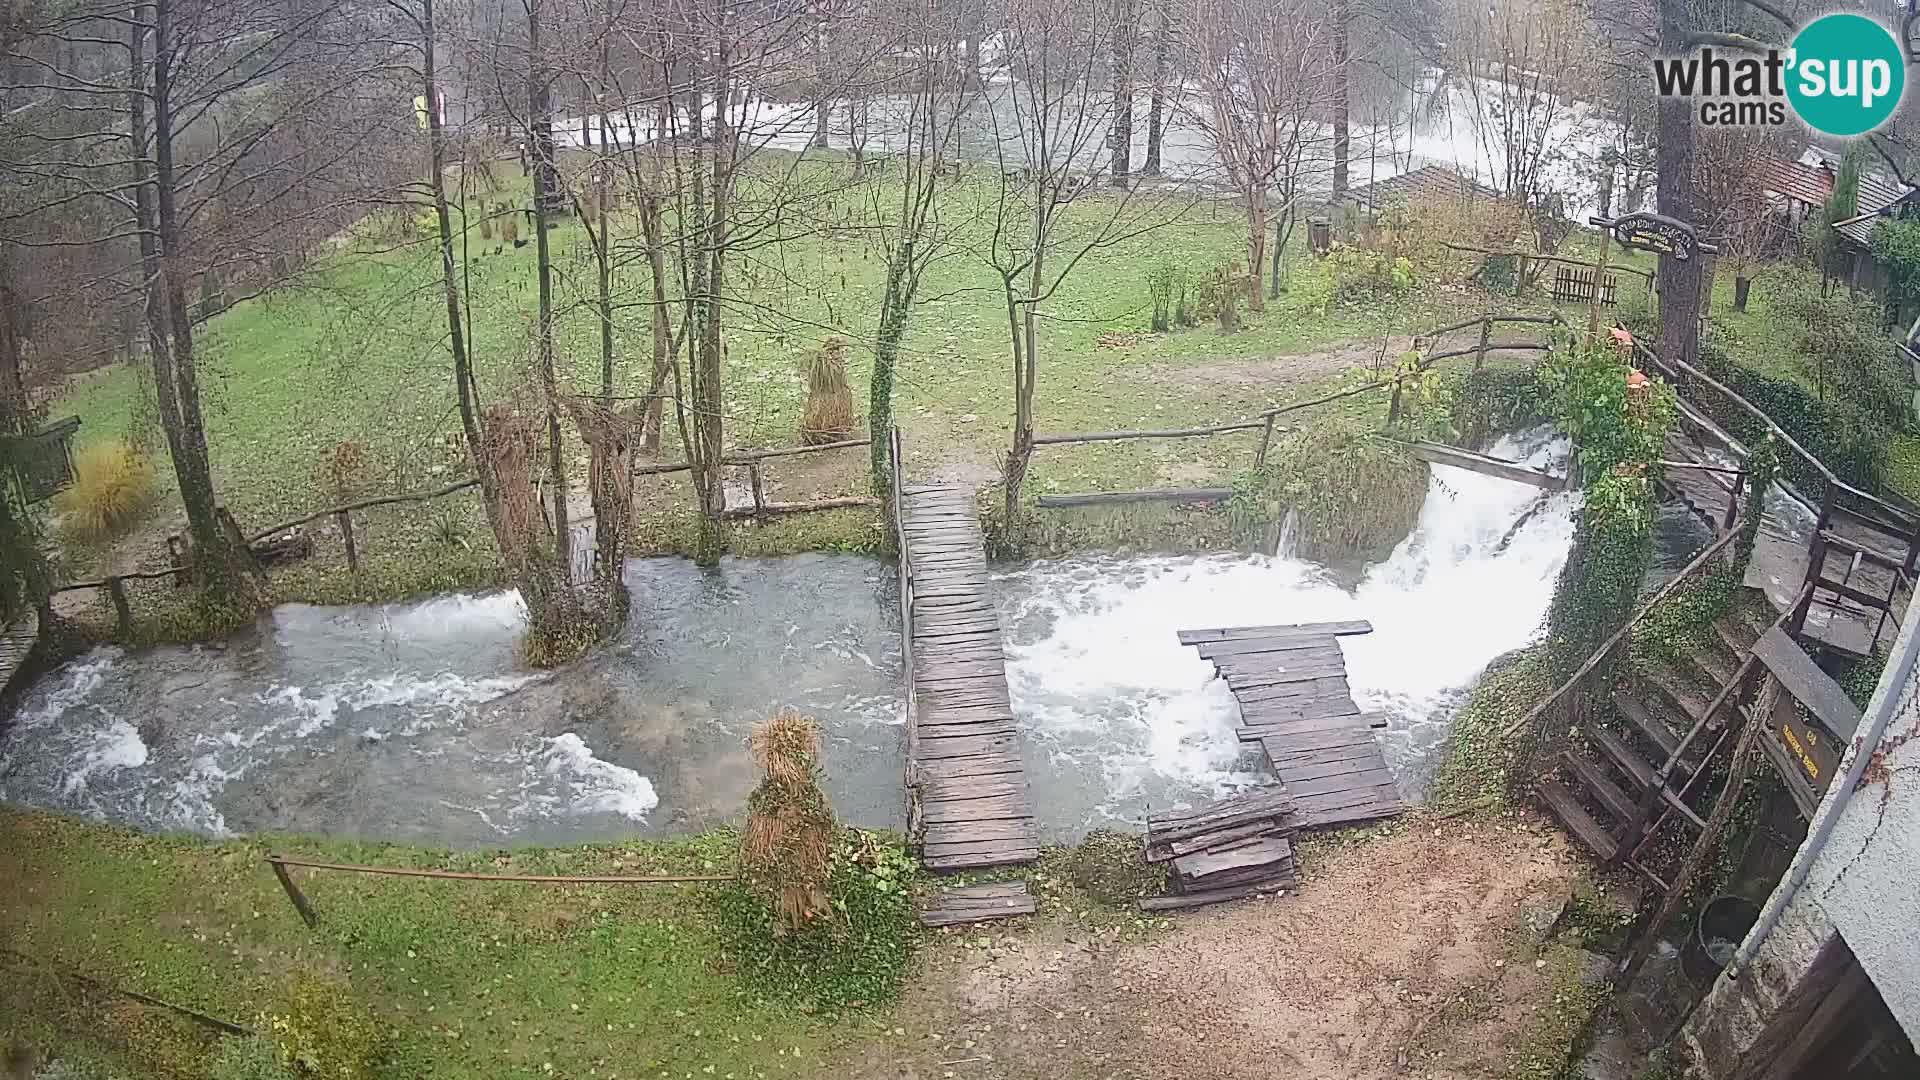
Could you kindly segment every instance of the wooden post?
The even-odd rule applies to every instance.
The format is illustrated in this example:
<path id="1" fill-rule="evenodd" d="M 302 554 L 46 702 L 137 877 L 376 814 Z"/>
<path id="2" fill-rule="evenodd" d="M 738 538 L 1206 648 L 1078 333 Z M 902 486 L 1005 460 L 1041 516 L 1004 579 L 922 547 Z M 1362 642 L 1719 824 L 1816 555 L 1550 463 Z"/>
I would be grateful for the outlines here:
<path id="1" fill-rule="evenodd" d="M 350 512 L 343 510 L 337 512 L 334 516 L 343 540 L 347 562 L 350 572 L 357 573 L 359 569 L 356 544 Z"/>
<path id="2" fill-rule="evenodd" d="M 1259 469 L 1264 467 L 1269 452 L 1275 425 L 1275 416 L 1270 414 L 1265 417 L 1265 422 L 1256 455 L 1255 468 Z"/>
<path id="3" fill-rule="evenodd" d="M 748 463 L 754 510 L 754 516 L 757 521 L 765 517 L 765 501 L 763 477 L 760 460 L 756 459 Z"/>
<path id="4" fill-rule="evenodd" d="M 267 858 L 284 890 L 307 926 L 311 928 L 317 926 L 317 914 L 291 878 L 285 866 L 279 862 L 277 857 L 271 856 Z"/>
<path id="5" fill-rule="evenodd" d="M 1488 315 L 1482 319 L 1481 324 L 1480 336 L 1474 368 L 1475 373 L 1480 371 L 1484 366 L 1491 333 L 1492 317 Z"/>
<path id="6" fill-rule="evenodd" d="M 133 629 L 133 621 L 123 579 L 118 576 L 111 576 L 106 579 L 107 589 L 115 611 L 118 628 L 122 634 L 131 637 Z"/>
<path id="7" fill-rule="evenodd" d="M 1721 527 L 1723 533 L 1731 530 L 1738 515 L 1739 501 L 1746 482 L 1746 473 L 1742 471 L 1735 476 L 1732 489 L 1729 495 L 1728 506 Z M 1764 500 L 1764 492 L 1760 497 Z"/>
<path id="8" fill-rule="evenodd" d="M 1682 866 L 1669 885 L 1655 916 L 1642 930 L 1639 938 L 1623 963 L 1615 983 L 1616 990 L 1630 985 L 1658 939 L 1658 930 L 1672 918 L 1698 872 L 1713 854 L 1739 800 L 1741 788 L 1757 750 L 1759 733 L 1770 721 L 1778 691 L 1778 683 L 1769 675 L 1765 679 L 1755 701 L 1753 717 L 1743 730 L 1729 766 L 1728 778 L 1703 830 Z"/>
<path id="9" fill-rule="evenodd" d="M 1599 339 L 1601 292 L 1609 259 L 1611 234 L 1609 230 L 1603 229 L 1601 235 L 1601 243 L 1594 270 L 1593 288 L 1589 303 L 1590 311 L 1589 330 L 1590 338 Z"/>

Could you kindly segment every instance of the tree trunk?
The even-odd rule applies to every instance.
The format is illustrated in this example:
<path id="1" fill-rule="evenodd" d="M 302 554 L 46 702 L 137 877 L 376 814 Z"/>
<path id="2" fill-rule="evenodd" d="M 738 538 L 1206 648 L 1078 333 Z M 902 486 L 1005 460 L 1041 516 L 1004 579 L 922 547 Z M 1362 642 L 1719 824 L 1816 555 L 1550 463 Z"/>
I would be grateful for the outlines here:
<path id="1" fill-rule="evenodd" d="M 648 454 L 657 454 L 660 448 L 665 386 L 672 360 L 672 338 L 666 288 L 665 246 L 661 201 L 657 194 L 648 191 L 640 198 L 640 217 L 651 277 L 652 305 L 650 316 L 653 362 L 642 428 L 642 448 Z"/>
<path id="2" fill-rule="evenodd" d="M 551 516 L 553 521 L 555 571 L 562 583 L 569 578 L 571 562 L 571 540 L 568 516 L 568 487 L 562 443 L 562 431 L 554 353 L 552 260 L 548 223 L 549 211 L 560 197 L 560 192 L 550 185 L 558 178 L 554 158 L 550 115 L 546 112 L 550 91 L 539 38 L 540 0 L 528 0 L 530 142 L 543 151 L 533 174 L 533 205 L 538 296 L 537 357 L 544 400 L 549 472 L 553 487 Z M 530 608 L 535 604 L 535 597 L 524 597 Z"/>
<path id="3" fill-rule="evenodd" d="M 1752 279 L 1746 276 L 1736 275 L 1735 281 L 1734 310 L 1740 313 L 1746 313 Z"/>
<path id="4" fill-rule="evenodd" d="M 212 479 L 203 417 L 200 409 L 192 324 L 185 297 L 173 151 L 172 71 L 175 61 L 170 0 L 159 0 L 149 6 L 153 14 L 154 59 L 152 69 L 153 226 L 157 237 L 157 274 L 149 294 L 148 315 L 156 344 L 156 391 L 173 399 L 161 407 L 193 546 L 193 574 L 218 605 L 235 614 L 259 608 L 265 599 L 258 568 L 243 545 L 236 547 L 223 526 Z"/>
<path id="5" fill-rule="evenodd" d="M 692 176 L 694 219 L 690 224 L 700 243 L 693 257 L 694 329 L 691 344 L 691 444 L 688 448 L 701 510 L 694 559 L 701 565 L 716 565 L 725 546 L 724 495 L 721 472 L 724 441 L 724 396 L 722 383 L 725 359 L 722 308 L 733 142 L 726 119 L 731 92 L 725 2 L 714 0 L 709 18 L 714 33 L 712 95 L 716 108 L 711 137 L 703 142 L 699 137 L 697 110 L 694 123 L 695 145 L 705 146 L 711 155 L 710 176 L 704 179 L 697 163 Z"/>
<path id="6" fill-rule="evenodd" d="M 1688 221 L 1692 210 L 1693 119 L 1688 101 L 1680 97 L 1662 97 L 1657 104 L 1657 207 L 1660 214 Z M 1664 357 L 1691 363 L 1697 358 L 1700 284 L 1698 258 L 1683 261 L 1664 255 L 1659 260 L 1657 279 L 1661 325 L 1661 352 Z M 1660 46 L 1667 55 L 1680 55 L 1693 28 L 1688 0 L 1660 0 L 1661 27 Z"/>
<path id="7" fill-rule="evenodd" d="M 813 110 L 814 114 L 814 130 L 810 147 L 826 150 L 829 146 L 830 103 L 826 93 L 827 78 L 825 69 L 826 62 L 822 32 L 817 22 L 813 28 L 812 43 L 814 62 L 815 97 Z"/>
<path id="8" fill-rule="evenodd" d="M 891 496 L 899 479 L 891 475 L 889 442 L 893 426 L 892 393 L 900 346 L 906 327 L 909 301 L 900 298 L 896 281 L 899 271 L 890 268 L 888 288 L 875 341 L 875 353 L 869 388 L 870 484 L 874 496 L 884 499 Z"/>
<path id="9" fill-rule="evenodd" d="M 1348 33 L 1350 14 L 1348 0 L 1338 0 L 1333 9 L 1333 58 L 1334 64 L 1332 96 L 1332 194 L 1336 201 L 1345 196 L 1349 188 L 1350 117 L 1349 88 L 1349 60 Z"/>
<path id="10" fill-rule="evenodd" d="M 461 298 L 455 264 L 454 241 L 445 189 L 445 136 L 437 111 L 428 109 L 429 177 L 440 240 L 441 270 L 457 401 L 470 462 L 478 476 L 490 527 L 500 537 L 499 490 L 491 465 L 485 452 L 475 384 L 463 323 Z M 434 0 L 423 0 L 423 62 L 424 88 L 430 102 L 437 98 Z"/>
<path id="11" fill-rule="evenodd" d="M 1131 170 L 1132 80 L 1132 55 L 1135 32 L 1134 0 L 1113 0 L 1113 39 L 1112 43 L 1113 113 L 1109 138 L 1112 156 L 1111 181 L 1113 186 L 1123 188 L 1128 184 Z"/>
<path id="12" fill-rule="evenodd" d="M 1247 292 L 1250 310 L 1262 313 L 1265 309 L 1265 294 L 1259 287 L 1260 270 L 1266 263 L 1267 230 L 1270 216 L 1264 187 L 1256 184 L 1247 191 L 1248 225 L 1248 280 L 1252 286 Z"/>
<path id="13" fill-rule="evenodd" d="M 1166 82 L 1168 77 L 1170 40 L 1169 13 L 1170 0 L 1157 0 L 1154 48 L 1154 76 L 1150 94 L 1147 141 L 1141 175 L 1158 177 L 1162 172 L 1161 154 L 1162 148 Z"/>
<path id="14" fill-rule="evenodd" d="M 1285 194 L 1286 204 L 1280 213 L 1274 217 L 1274 238 L 1270 256 L 1271 266 L 1269 298 L 1278 299 L 1283 289 L 1285 246 L 1290 236 L 1293 213 L 1291 194 Z"/>

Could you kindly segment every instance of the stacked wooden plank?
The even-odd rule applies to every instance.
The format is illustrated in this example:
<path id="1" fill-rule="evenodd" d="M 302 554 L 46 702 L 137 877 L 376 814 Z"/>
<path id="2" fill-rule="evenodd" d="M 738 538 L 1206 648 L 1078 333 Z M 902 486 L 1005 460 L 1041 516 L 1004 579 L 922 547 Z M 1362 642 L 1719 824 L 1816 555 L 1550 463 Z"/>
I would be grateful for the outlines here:
<path id="1" fill-rule="evenodd" d="M 944 888 L 936 894 L 930 906 L 921 913 L 922 925 L 932 928 L 978 922 L 1030 914 L 1036 910 L 1036 902 L 1025 881 L 1008 881 Z"/>
<path id="2" fill-rule="evenodd" d="M 1145 856 L 1149 863 L 1169 863 L 1175 895 L 1143 899 L 1139 905 L 1146 910 L 1171 910 L 1225 901 L 1296 885 L 1297 871 L 1291 841 L 1295 828 L 1295 801 L 1281 788 L 1264 788 L 1242 794 L 1198 808 L 1149 817 Z"/>
<path id="3" fill-rule="evenodd" d="M 912 807 L 910 826 L 921 842 L 923 866 L 938 871 L 1028 863 L 1039 857 L 1039 844 L 1005 676 L 1000 627 L 989 591 L 983 539 L 970 494 L 963 488 L 941 485 L 902 488 L 898 499 L 906 569 L 902 599 L 908 610 L 912 711 L 909 727 L 908 783 Z"/>
<path id="4" fill-rule="evenodd" d="M 1188 630 L 1178 632 L 1181 643 L 1196 646 L 1202 658 L 1211 660 L 1241 707 L 1240 739 L 1260 744 L 1296 808 L 1295 824 L 1301 828 L 1339 826 L 1395 816 L 1405 808 L 1371 728 L 1384 723 L 1364 716 L 1352 697 L 1337 637 L 1372 632 L 1368 621 L 1351 621 Z"/>

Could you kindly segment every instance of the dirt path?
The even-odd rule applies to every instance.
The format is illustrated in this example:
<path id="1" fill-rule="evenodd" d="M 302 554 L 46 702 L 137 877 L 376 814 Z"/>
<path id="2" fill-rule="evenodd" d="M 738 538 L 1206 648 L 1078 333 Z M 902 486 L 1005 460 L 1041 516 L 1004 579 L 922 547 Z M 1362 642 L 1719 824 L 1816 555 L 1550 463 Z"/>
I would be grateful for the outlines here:
<path id="1" fill-rule="evenodd" d="M 1178 915 L 1173 929 L 1142 943 L 1120 943 L 1058 918 L 1021 929 L 947 936 L 925 959 L 886 1037 L 851 1054 L 843 1075 L 872 1080 L 1106 1077 L 1223 1080 L 1230 1078 L 1479 1080 L 1500 1073 L 1553 993 L 1550 975 L 1516 953 L 1528 920 L 1556 907 L 1579 872 L 1559 835 L 1534 825 L 1425 823 L 1325 857 L 1298 894 Z"/>

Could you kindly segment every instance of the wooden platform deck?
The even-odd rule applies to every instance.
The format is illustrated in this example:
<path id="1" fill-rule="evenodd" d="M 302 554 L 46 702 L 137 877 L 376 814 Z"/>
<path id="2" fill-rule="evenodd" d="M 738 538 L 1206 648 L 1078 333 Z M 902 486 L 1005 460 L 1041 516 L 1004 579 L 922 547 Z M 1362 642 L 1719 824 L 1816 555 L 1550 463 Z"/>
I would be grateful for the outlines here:
<path id="1" fill-rule="evenodd" d="M 921 916 L 922 926 L 934 928 L 1008 918 L 1035 913 L 1038 901 L 1029 893 L 1027 881 L 1009 881 L 950 887 L 939 890 Z"/>
<path id="2" fill-rule="evenodd" d="M 1405 808 L 1369 721 L 1352 699 L 1338 636 L 1372 632 L 1366 621 L 1307 624 L 1188 630 L 1179 632 L 1180 643 L 1195 646 L 1225 680 L 1241 708 L 1240 739 L 1261 745 L 1295 810 L 1294 824 L 1302 829 L 1338 826 L 1398 815 Z"/>
<path id="3" fill-rule="evenodd" d="M 1910 597 L 1906 589 L 1894 589 L 1894 572 L 1870 560 L 1854 561 L 1841 545 L 1851 545 L 1872 551 L 1897 564 L 1906 552 L 1891 550 L 1889 536 L 1838 513 L 1828 528 L 1831 538 L 1841 543 L 1827 546 L 1822 576 L 1874 597 L 1895 596 L 1894 614 L 1882 620 L 1882 613 L 1848 597 L 1821 590 L 1809 612 L 1804 636 L 1853 655 L 1867 655 L 1877 636 L 1881 645 L 1891 647 Z M 1773 521 L 1763 519 L 1743 584 L 1761 590 L 1777 611 L 1786 611 L 1796 602 L 1811 560 L 1811 538 L 1789 534 Z M 1694 469 L 1667 468 L 1662 484 L 1715 530 L 1723 527 L 1732 497 L 1733 477 Z M 1667 434 L 1664 453 L 1670 462 L 1711 463 L 1712 458 L 1704 442 L 1676 427 Z"/>
<path id="4" fill-rule="evenodd" d="M 1005 676 L 1001 631 L 989 589 L 983 538 L 971 496 L 960 486 L 902 486 L 899 501 L 910 686 L 907 781 L 910 801 L 910 829 L 921 844 L 923 866 L 942 871 L 1028 863 L 1039 857 L 1039 843 Z"/>

